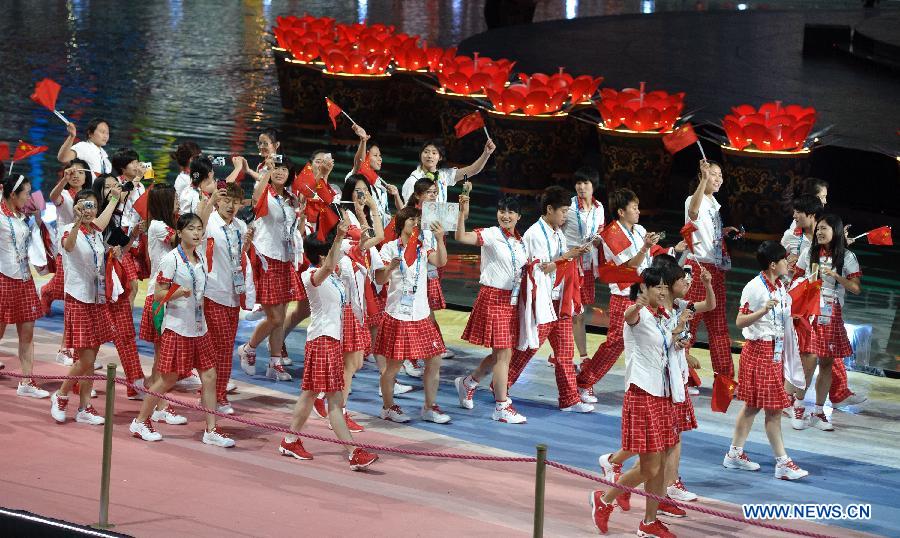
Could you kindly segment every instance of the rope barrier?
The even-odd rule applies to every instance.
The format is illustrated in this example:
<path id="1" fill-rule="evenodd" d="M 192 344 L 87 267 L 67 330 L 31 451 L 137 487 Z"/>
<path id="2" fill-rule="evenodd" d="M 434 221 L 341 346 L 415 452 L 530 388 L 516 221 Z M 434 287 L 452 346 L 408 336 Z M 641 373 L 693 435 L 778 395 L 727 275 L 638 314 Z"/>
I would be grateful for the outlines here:
<path id="1" fill-rule="evenodd" d="M 415 450 L 361 443 L 354 441 L 344 441 L 334 438 L 296 431 L 280 426 L 256 421 L 238 416 L 221 413 L 216 410 L 211 410 L 200 405 L 174 398 L 131 383 L 122 378 L 116 378 L 114 382 L 142 393 L 147 394 L 181 407 L 191 409 L 250 426 L 262 429 L 333 444 L 358 447 L 377 452 L 448 459 L 511 463 L 535 463 L 539 460 L 534 457 L 509 457 Z M 756 520 L 748 520 L 738 515 L 677 501 L 650 493 L 644 490 L 617 484 L 595 475 L 556 461 L 546 459 L 546 465 L 570 474 L 620 490 L 704 514 L 775 531 L 813 538 L 834 538 L 829 535 L 801 530 Z M 71 376 L 67 375 L 33 375 L 16 374 L 0 369 L 0 376 L 23 379 L 62 380 L 106 380 L 108 376 L 100 375 Z"/>

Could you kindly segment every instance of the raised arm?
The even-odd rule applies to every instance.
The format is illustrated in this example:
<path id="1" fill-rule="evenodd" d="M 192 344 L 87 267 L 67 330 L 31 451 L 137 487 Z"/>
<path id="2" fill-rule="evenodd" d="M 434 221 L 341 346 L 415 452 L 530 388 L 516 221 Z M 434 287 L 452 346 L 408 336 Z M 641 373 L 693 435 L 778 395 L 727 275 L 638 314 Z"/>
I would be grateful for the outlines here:
<path id="1" fill-rule="evenodd" d="M 121 186 L 118 184 L 111 188 L 109 196 L 109 202 L 103 212 L 95 218 L 93 224 L 102 231 L 106 228 L 111 220 L 113 215 L 122 195 Z"/>
<path id="2" fill-rule="evenodd" d="M 252 200 L 253 204 L 256 204 L 261 196 L 265 193 L 269 185 L 270 174 L 274 166 L 274 161 L 270 156 L 266 161 L 266 171 L 260 174 L 252 195 Z"/>
<path id="3" fill-rule="evenodd" d="M 339 223 L 336 231 L 335 238 L 328 253 L 322 261 L 321 265 L 313 274 L 311 279 L 314 286 L 318 286 L 322 284 L 326 278 L 334 272 L 341 257 L 341 244 L 349 228 L 349 218 L 345 213 L 343 221 Z"/>
<path id="4" fill-rule="evenodd" d="M 488 139 L 485 144 L 482 154 L 470 165 L 456 170 L 453 180 L 454 184 L 462 179 L 466 177 L 470 178 L 481 172 L 485 166 L 490 156 L 496 148 L 494 142 L 490 139 Z"/>
<path id="5" fill-rule="evenodd" d="M 48 198 L 57 206 L 62 203 L 61 196 L 62 193 L 69 180 L 75 172 L 75 167 L 71 166 L 64 171 L 63 175 L 51 191 Z"/>
<path id="6" fill-rule="evenodd" d="M 233 166 L 233 170 L 225 179 L 226 183 L 234 183 L 240 174 L 242 170 L 245 170 L 247 166 L 244 158 L 240 156 L 233 156 L 232 159 Z"/>
<path id="7" fill-rule="evenodd" d="M 360 248 L 362 252 L 366 252 L 369 248 L 379 245 L 384 239 L 384 229 L 381 216 L 378 207 L 377 203 L 367 190 L 365 196 L 365 205 L 369 207 L 372 222 L 373 236 L 364 241 L 360 240 Z"/>
<path id="8" fill-rule="evenodd" d="M 352 128 L 354 132 L 359 138 L 359 143 L 354 159 L 351 173 L 354 174 L 358 173 L 364 157 L 365 159 L 367 142 L 370 137 L 362 127 L 357 124 L 353 124 Z"/>
<path id="9" fill-rule="evenodd" d="M 434 235 L 436 243 L 436 247 L 435 251 L 429 254 L 428 259 L 429 263 L 439 268 L 445 266 L 447 262 L 447 254 L 444 236 L 444 231 L 440 223 L 434 222 L 431 226 L 431 230 Z"/>
<path id="10" fill-rule="evenodd" d="M 454 236 L 455 240 L 467 245 L 478 245 L 478 235 L 474 232 L 467 232 L 465 228 L 465 222 L 468 216 L 470 197 L 466 195 L 460 195 L 459 200 L 459 208 L 457 225 L 457 229 Z"/>
<path id="11" fill-rule="evenodd" d="M 716 301 L 715 294 L 713 290 L 711 282 L 712 278 L 711 275 L 707 269 L 701 266 L 701 272 L 700 277 L 705 289 L 706 297 L 704 301 L 695 303 L 694 302 L 695 312 L 700 313 L 711 311 L 716 308 Z"/>
<path id="12" fill-rule="evenodd" d="M 691 221 L 696 221 L 699 217 L 699 210 L 705 192 L 708 179 L 709 163 L 705 161 L 700 161 L 700 180 L 698 181 L 698 185 L 691 197 L 688 208 L 688 216 Z"/>
<path id="13" fill-rule="evenodd" d="M 67 137 L 64 141 L 59 150 L 57 156 L 58 162 L 65 163 L 69 162 L 77 157 L 77 155 L 71 148 L 75 141 L 76 133 L 76 126 L 71 122 L 66 125 Z"/>

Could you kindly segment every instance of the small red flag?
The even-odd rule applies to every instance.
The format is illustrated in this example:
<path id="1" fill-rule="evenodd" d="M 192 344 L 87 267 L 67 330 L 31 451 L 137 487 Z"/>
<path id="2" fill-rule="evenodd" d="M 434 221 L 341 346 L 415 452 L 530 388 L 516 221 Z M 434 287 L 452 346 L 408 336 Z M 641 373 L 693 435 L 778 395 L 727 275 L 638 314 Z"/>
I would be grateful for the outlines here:
<path id="1" fill-rule="evenodd" d="M 689 122 L 674 130 L 675 131 L 662 137 L 663 144 L 668 151 L 673 154 L 678 152 L 693 144 L 698 142 L 698 138 Z"/>
<path id="2" fill-rule="evenodd" d="M 12 160 L 15 161 L 21 160 L 47 151 L 48 147 L 46 146 L 35 146 L 20 140 L 19 141 Z"/>
<path id="3" fill-rule="evenodd" d="M 456 138 L 461 138 L 472 132 L 484 127 L 484 121 L 480 111 L 476 111 L 461 118 L 455 125 Z"/>
<path id="4" fill-rule="evenodd" d="M 320 241 L 324 241 L 329 232 L 337 225 L 340 219 L 334 209 L 329 205 L 323 205 L 325 204 L 319 206 L 317 221 L 317 237 Z"/>
<path id="5" fill-rule="evenodd" d="M 624 265 L 617 265 L 612 262 L 608 262 L 598 268 L 598 277 L 602 283 L 615 283 L 621 287 L 625 287 L 631 284 L 642 282 L 642 279 L 635 268 Z"/>
<path id="6" fill-rule="evenodd" d="M 317 195 L 327 204 L 331 204 L 334 200 L 335 194 L 331 187 L 326 181 L 322 180 L 316 180 L 315 191 Z"/>
<path id="7" fill-rule="evenodd" d="M 397 239 L 398 236 L 396 232 L 395 219 L 393 215 L 388 223 L 384 228 L 384 239 L 381 244 L 382 246 L 386 243 Z"/>
<path id="8" fill-rule="evenodd" d="M 177 290 L 180 288 L 180 285 L 172 282 L 164 297 L 158 304 L 157 308 L 152 312 L 154 316 L 157 315 L 163 305 L 169 301 Z"/>
<path id="9" fill-rule="evenodd" d="M 688 366 L 688 380 L 687 385 L 693 387 L 698 387 L 702 385 L 702 381 L 699 375 L 694 368 Z"/>
<path id="10" fill-rule="evenodd" d="M 327 112 L 332 122 L 335 129 L 337 128 L 337 117 L 343 112 L 341 108 L 328 98 L 326 96 L 326 104 Z"/>
<path id="11" fill-rule="evenodd" d="M 866 236 L 869 244 L 883 246 L 893 246 L 891 227 L 889 226 L 883 226 L 867 232 Z"/>
<path id="12" fill-rule="evenodd" d="M 411 267 L 416 262 L 418 250 L 420 246 L 419 236 L 420 232 L 418 228 L 415 228 L 404 250 L 404 257 L 407 267 Z"/>
<path id="13" fill-rule="evenodd" d="M 10 154 L 9 145 L 6 143 L 0 143 L 0 161 L 4 161 L 9 160 Z"/>
<path id="14" fill-rule="evenodd" d="M 269 214 L 268 200 L 270 192 L 267 188 L 260 196 L 255 206 L 253 211 L 257 218 L 261 218 Z"/>
<path id="15" fill-rule="evenodd" d="M 308 162 L 299 173 L 297 173 L 292 184 L 292 189 L 295 194 L 301 194 L 306 197 L 309 198 L 315 195 L 315 186 L 316 184 L 315 175 L 312 169 L 312 164 Z"/>
<path id="16" fill-rule="evenodd" d="M 34 92 L 31 96 L 32 100 L 51 111 L 56 110 L 56 103 L 61 86 L 50 78 L 45 78 L 36 84 Z"/>
<path id="17" fill-rule="evenodd" d="M 698 231 L 698 229 L 694 223 L 688 220 L 680 230 L 680 234 L 687 244 L 687 246 L 691 253 L 694 253 L 694 247 L 693 232 Z"/>
<path id="18" fill-rule="evenodd" d="M 375 185 L 378 179 L 378 175 L 372 168 L 370 164 L 369 157 L 369 152 L 367 152 L 363 160 L 358 169 L 358 173 L 364 176 L 370 185 Z"/>
<path id="19" fill-rule="evenodd" d="M 714 412 L 726 413 L 729 406 L 733 398 L 736 386 L 736 382 L 729 377 L 723 374 L 716 374 L 714 379 L 711 403 L 711 410 Z"/>
<path id="20" fill-rule="evenodd" d="M 215 239 L 212 237 L 208 237 L 206 243 L 206 248 L 205 253 L 207 260 L 207 272 L 212 274 L 213 268 L 213 262 L 215 243 Z"/>
<path id="21" fill-rule="evenodd" d="M 821 308 L 820 303 L 822 280 L 812 281 L 804 280 L 788 292 L 792 299 L 791 312 L 792 316 L 806 317 L 821 314 Z"/>
<path id="22" fill-rule="evenodd" d="M 606 226 L 600 234 L 604 242 L 616 257 L 621 252 L 632 245 L 631 241 L 626 235 L 617 221 L 613 221 L 610 225 Z"/>
<path id="23" fill-rule="evenodd" d="M 148 219 L 148 208 L 149 196 L 150 189 L 148 189 L 136 199 L 133 205 L 134 211 L 138 213 L 142 220 L 147 221 Z"/>
<path id="24" fill-rule="evenodd" d="M 310 222 L 316 222 L 318 218 L 319 212 L 325 204 L 320 200 L 316 198 L 309 198 L 306 203 L 305 212 L 306 220 Z"/>

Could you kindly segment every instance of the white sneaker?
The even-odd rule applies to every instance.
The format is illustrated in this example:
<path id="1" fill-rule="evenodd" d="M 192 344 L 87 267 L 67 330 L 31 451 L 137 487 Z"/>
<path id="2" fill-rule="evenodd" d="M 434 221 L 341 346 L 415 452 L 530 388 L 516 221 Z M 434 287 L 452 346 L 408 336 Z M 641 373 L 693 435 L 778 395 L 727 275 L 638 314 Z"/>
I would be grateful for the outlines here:
<path id="1" fill-rule="evenodd" d="M 810 426 L 817 428 L 823 431 L 833 431 L 834 427 L 828 417 L 822 412 L 820 413 L 813 413 L 809 415 L 809 422 Z"/>
<path id="2" fill-rule="evenodd" d="M 151 420 L 157 422 L 164 422 L 170 425 L 184 425 L 188 422 L 186 417 L 176 414 L 173 407 L 170 405 L 162 410 L 154 410 L 151 416 Z"/>
<path id="3" fill-rule="evenodd" d="M 402 364 L 402 369 L 408 376 L 416 378 L 421 378 L 423 374 L 423 369 L 418 366 L 418 361 L 414 362 L 410 360 L 404 360 Z"/>
<path id="4" fill-rule="evenodd" d="M 200 388 L 202 385 L 199 375 L 193 370 L 190 375 L 177 381 L 174 386 L 175 390 L 186 392 L 193 392 Z"/>
<path id="5" fill-rule="evenodd" d="M 289 366 L 293 365 L 293 362 L 291 358 L 286 354 L 285 354 L 280 357 L 280 361 L 283 366 Z"/>
<path id="6" fill-rule="evenodd" d="M 32 381 L 28 383 L 19 383 L 17 387 L 17 395 L 20 396 L 41 399 L 51 396 L 49 392 L 38 387 Z"/>
<path id="7" fill-rule="evenodd" d="M 266 378 L 278 381 L 292 381 L 292 375 L 286 371 L 281 361 L 281 356 L 273 360 L 270 360 L 266 373 Z"/>
<path id="8" fill-rule="evenodd" d="M 226 435 L 221 433 L 215 428 L 211 431 L 205 430 L 203 435 L 202 442 L 206 444 L 227 448 L 235 446 L 235 441 Z"/>
<path id="9" fill-rule="evenodd" d="M 393 395 L 396 396 L 404 394 L 409 392 L 413 390 L 413 386 L 409 385 L 402 384 L 397 382 L 395 382 L 393 391 Z M 381 397 L 382 393 L 381 389 L 379 384 L 378 396 Z"/>
<path id="10" fill-rule="evenodd" d="M 777 463 L 775 470 L 775 478 L 785 480 L 796 480 L 808 476 L 809 472 L 800 468 L 790 459 L 784 464 Z"/>
<path id="11" fill-rule="evenodd" d="M 261 320 L 265 318 L 265 313 L 260 305 L 256 305 L 254 309 L 245 316 L 246 321 L 257 321 Z"/>
<path id="12" fill-rule="evenodd" d="M 697 495 L 687 490 L 683 483 L 679 477 L 672 485 L 667 487 L 667 495 L 673 499 L 678 501 L 687 502 L 693 501 L 697 499 Z"/>
<path id="13" fill-rule="evenodd" d="M 791 417 L 790 419 L 792 428 L 796 430 L 804 430 L 810 426 L 808 417 L 806 415 L 806 411 L 805 407 L 793 407 L 791 410 Z"/>
<path id="14" fill-rule="evenodd" d="M 404 423 L 409 422 L 410 418 L 404 414 L 400 406 L 395 404 L 391 408 L 387 409 L 382 409 L 380 414 L 381 418 L 387 420 L 399 423 Z"/>
<path id="15" fill-rule="evenodd" d="M 461 408 L 469 409 L 473 409 L 474 405 L 473 396 L 477 386 L 473 388 L 468 387 L 465 382 L 466 377 L 462 376 L 454 378 L 454 382 L 458 395 Z"/>
<path id="16" fill-rule="evenodd" d="M 690 396 L 697 396 L 701 393 L 700 392 L 699 388 L 695 387 L 688 387 L 687 390 L 687 394 Z"/>
<path id="17" fill-rule="evenodd" d="M 723 462 L 723 467 L 730 469 L 735 469 L 749 471 L 755 471 L 759 470 L 760 466 L 758 463 L 752 462 L 743 451 L 739 456 L 733 457 L 726 453 Z"/>
<path id="18" fill-rule="evenodd" d="M 571 406 L 564 408 L 559 409 L 564 412 L 589 413 L 594 411 L 594 406 L 583 402 L 579 402 Z"/>
<path id="19" fill-rule="evenodd" d="M 615 464 L 609 461 L 613 454 L 611 453 L 606 453 L 597 458 L 605 479 L 611 482 L 615 482 L 617 473 L 621 471 L 621 465 Z"/>
<path id="20" fill-rule="evenodd" d="M 219 413 L 230 415 L 234 415 L 234 410 L 231 404 L 227 400 L 222 402 L 218 402 L 216 408 Z"/>
<path id="21" fill-rule="evenodd" d="M 51 406 L 50 413 L 54 420 L 59 423 L 65 423 L 66 419 L 66 409 L 69 400 L 68 397 L 59 397 L 58 392 L 54 392 L 50 399 Z"/>
<path id="22" fill-rule="evenodd" d="M 92 406 L 89 406 L 84 409 L 77 412 L 75 419 L 77 423 L 84 423 L 92 425 L 103 425 L 105 421 L 104 417 L 100 416 Z"/>
<path id="23" fill-rule="evenodd" d="M 229 380 L 226 387 L 226 392 L 229 393 L 233 393 L 237 391 L 237 387 L 233 380 Z"/>
<path id="24" fill-rule="evenodd" d="M 256 352 L 255 348 L 250 348 L 248 344 L 244 343 L 238 347 L 238 353 L 240 360 L 241 367 L 245 373 L 251 376 L 255 376 Z"/>
<path id="25" fill-rule="evenodd" d="M 94 365 L 94 370 L 101 370 L 105 367 L 99 359 L 96 359 Z"/>
<path id="26" fill-rule="evenodd" d="M 421 416 L 423 420 L 441 424 L 449 423 L 451 421 L 451 417 L 443 412 L 437 404 L 435 404 L 429 409 L 422 408 Z"/>
<path id="27" fill-rule="evenodd" d="M 832 404 L 836 407 L 843 407 L 847 406 L 860 405 L 866 402 L 869 399 L 865 396 L 857 393 L 853 393 L 852 395 L 837 404 Z"/>
<path id="28" fill-rule="evenodd" d="M 441 359 L 451 359 L 455 358 L 455 354 L 451 349 L 447 348 L 441 355 Z"/>
<path id="29" fill-rule="evenodd" d="M 132 393 L 129 389 L 128 393 L 130 394 L 127 396 L 127 400 L 142 401 L 144 397 L 144 393 L 136 390 Z M 139 379 L 134 382 L 133 385 L 140 388 L 146 388 L 144 379 Z"/>
<path id="30" fill-rule="evenodd" d="M 162 435 L 154 429 L 151 420 L 149 419 L 142 423 L 138 422 L 135 418 L 130 425 L 129 430 L 133 435 L 133 436 L 141 439 L 145 441 L 159 441 L 162 439 Z"/>
<path id="31" fill-rule="evenodd" d="M 492 414 L 492 420 L 512 424 L 521 424 L 527 422 L 527 418 L 523 415 L 517 412 L 510 399 L 508 399 L 503 403 L 496 403 L 495 408 Z"/>
<path id="32" fill-rule="evenodd" d="M 588 404 L 594 404 L 598 403 L 598 399 L 594 396 L 593 386 L 588 388 L 578 388 L 578 392 L 581 400 L 581 402 Z"/>
<path id="33" fill-rule="evenodd" d="M 65 366 L 71 366 L 74 362 L 74 354 L 73 350 L 69 349 L 60 349 L 57 353 L 56 358 L 56 362 Z"/>

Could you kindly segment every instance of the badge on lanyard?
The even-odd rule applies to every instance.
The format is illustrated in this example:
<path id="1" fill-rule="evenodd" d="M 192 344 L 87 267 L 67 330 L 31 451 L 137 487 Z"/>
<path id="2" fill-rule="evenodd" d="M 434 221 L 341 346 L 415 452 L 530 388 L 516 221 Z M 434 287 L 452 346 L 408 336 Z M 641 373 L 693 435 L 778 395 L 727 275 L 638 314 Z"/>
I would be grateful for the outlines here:
<path id="1" fill-rule="evenodd" d="M 511 296 L 510 304 L 514 306 L 518 304 L 519 297 L 521 289 L 522 275 L 521 270 L 516 272 L 516 274 L 513 279 L 513 286 Z"/>
<path id="2" fill-rule="evenodd" d="M 245 283 L 245 278 L 243 272 L 239 266 L 232 268 L 232 281 L 234 292 L 239 295 L 244 294 L 246 290 Z"/>
<path id="3" fill-rule="evenodd" d="M 817 318 L 818 324 L 823 325 L 829 325 L 831 322 L 831 318 L 833 314 L 833 304 L 834 299 L 832 297 L 828 297 L 822 296 L 822 303 L 820 306 L 820 313 Z"/>
<path id="4" fill-rule="evenodd" d="M 775 337 L 774 344 L 773 362 L 780 362 L 782 358 L 782 355 L 784 347 L 784 341 L 783 337 L 777 336 L 779 337 Z"/>

